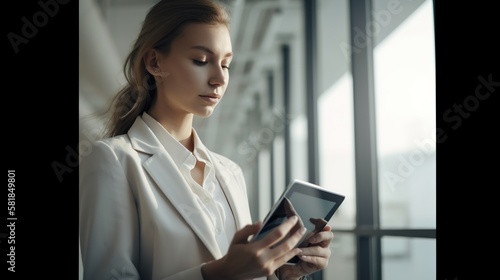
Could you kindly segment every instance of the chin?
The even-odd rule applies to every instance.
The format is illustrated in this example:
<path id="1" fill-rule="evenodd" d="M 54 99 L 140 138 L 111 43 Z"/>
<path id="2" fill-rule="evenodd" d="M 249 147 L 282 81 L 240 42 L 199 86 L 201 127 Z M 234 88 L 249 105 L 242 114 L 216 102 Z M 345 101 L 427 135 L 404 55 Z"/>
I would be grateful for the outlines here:
<path id="1" fill-rule="evenodd" d="M 211 116 L 214 110 L 212 109 L 214 108 L 212 108 L 196 113 L 197 116 L 203 118 L 207 118 Z"/>

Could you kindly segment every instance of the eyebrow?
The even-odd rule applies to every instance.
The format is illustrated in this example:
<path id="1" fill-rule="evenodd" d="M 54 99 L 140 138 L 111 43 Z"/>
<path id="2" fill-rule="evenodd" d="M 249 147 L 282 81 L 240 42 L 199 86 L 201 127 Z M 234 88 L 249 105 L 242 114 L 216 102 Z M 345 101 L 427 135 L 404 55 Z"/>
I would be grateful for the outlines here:
<path id="1" fill-rule="evenodd" d="M 215 54 L 210 48 L 204 46 L 199 45 L 191 47 L 191 49 L 198 49 L 208 53 L 212 55 L 216 55 Z M 228 53 L 223 57 L 232 57 L 233 53 L 232 52 L 230 52 Z"/>

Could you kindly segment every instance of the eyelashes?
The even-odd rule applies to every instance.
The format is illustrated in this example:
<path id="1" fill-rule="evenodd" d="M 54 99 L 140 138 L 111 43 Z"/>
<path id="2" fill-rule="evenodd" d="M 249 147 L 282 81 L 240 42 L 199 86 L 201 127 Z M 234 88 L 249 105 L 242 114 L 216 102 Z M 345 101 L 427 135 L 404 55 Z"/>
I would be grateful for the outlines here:
<path id="1" fill-rule="evenodd" d="M 193 60 L 193 62 L 194 64 L 199 66 L 203 66 L 209 63 L 206 61 L 197 60 Z M 230 69 L 229 66 L 225 65 L 222 65 L 222 67 L 228 69 L 228 70 Z"/>
<path id="2" fill-rule="evenodd" d="M 195 65 L 202 66 L 206 65 L 208 63 L 207 61 L 193 60 L 193 62 Z"/>

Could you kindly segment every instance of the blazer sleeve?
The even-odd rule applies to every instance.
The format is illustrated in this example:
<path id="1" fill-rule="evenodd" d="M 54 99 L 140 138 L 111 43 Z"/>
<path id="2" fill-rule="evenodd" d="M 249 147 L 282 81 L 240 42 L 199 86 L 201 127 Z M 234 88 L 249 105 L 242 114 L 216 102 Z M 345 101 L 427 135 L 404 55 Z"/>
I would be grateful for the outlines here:
<path id="1" fill-rule="evenodd" d="M 95 142 L 91 152 L 82 159 L 80 166 L 79 197 L 80 218 L 79 224 L 83 272 L 83 280 L 120 279 L 139 279 L 139 274 L 137 269 L 139 260 L 139 241 L 138 216 L 133 194 L 127 181 L 127 177 L 120 161 L 115 152 L 105 142 Z"/>

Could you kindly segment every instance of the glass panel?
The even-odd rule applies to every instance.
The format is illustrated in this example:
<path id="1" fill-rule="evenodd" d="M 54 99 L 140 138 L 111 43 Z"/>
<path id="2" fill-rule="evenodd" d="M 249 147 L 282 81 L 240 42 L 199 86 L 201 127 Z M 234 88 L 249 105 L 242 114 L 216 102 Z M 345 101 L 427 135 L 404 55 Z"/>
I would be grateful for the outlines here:
<path id="1" fill-rule="evenodd" d="M 271 206 L 271 197 L 270 193 L 271 189 L 271 173 L 271 160 L 270 153 L 268 149 L 263 149 L 259 152 L 258 163 L 258 185 L 259 189 L 258 200 L 258 214 L 259 220 L 263 220 L 263 219 L 269 210 Z"/>
<path id="2" fill-rule="evenodd" d="M 297 116 L 292 120 L 290 125 L 291 137 L 290 143 L 291 147 L 291 157 L 292 161 L 291 168 L 291 179 L 300 179 L 308 182 L 308 172 L 307 168 L 308 158 L 308 151 L 307 144 L 308 146 L 307 131 L 307 120 L 306 115 L 302 114 Z"/>
<path id="3" fill-rule="evenodd" d="M 305 85 L 304 58 L 304 34 L 303 30 L 304 22 L 304 16 L 303 7 L 300 2 L 293 4 L 293 1 L 288 1 L 289 5 L 284 5 L 286 13 L 283 21 L 288 27 L 282 27 L 283 34 L 288 34 L 293 35 L 287 39 L 289 46 L 289 53 L 290 95 L 289 97 L 290 101 L 289 115 L 285 117 L 289 120 L 290 128 L 290 156 L 291 160 L 290 165 L 290 179 L 300 179 L 308 181 L 308 143 L 306 98 L 309 98 L 304 92 Z"/>
<path id="4" fill-rule="evenodd" d="M 346 195 L 345 200 L 330 222 L 336 227 L 353 228 L 355 224 L 355 189 L 353 107 L 352 92 L 352 77 L 350 71 L 350 56 L 349 19 L 348 0 L 323 0 L 318 2 L 317 10 L 318 18 L 318 65 L 319 69 L 318 76 L 319 90 L 318 109 L 318 128 L 320 180 L 320 185 Z"/>
<path id="5" fill-rule="evenodd" d="M 387 280 L 436 280 L 436 240 L 432 239 L 393 237 L 382 237 L 382 279 Z"/>
<path id="6" fill-rule="evenodd" d="M 274 198 L 272 202 L 274 203 L 282 193 L 285 189 L 288 182 L 285 181 L 285 167 L 283 163 L 285 158 L 285 145 L 284 140 L 282 134 L 274 138 L 273 144 L 274 166 L 274 174 L 273 172 L 274 178 Z"/>
<path id="7" fill-rule="evenodd" d="M 332 253 L 328 266 L 323 271 L 323 279 L 328 280 L 333 279 L 352 280 L 356 280 L 356 252 L 355 237 L 353 234 L 339 233 L 334 233 L 334 238 L 330 246 Z"/>
<path id="8" fill-rule="evenodd" d="M 381 227 L 390 228 L 436 228 L 436 218 L 435 121 L 435 65 L 433 11 L 432 0 L 427 0 L 418 6 L 392 6 L 384 0 L 376 0 L 377 7 L 381 7 L 373 13 L 376 20 L 385 14 L 390 18 L 390 12 L 398 16 L 394 21 L 386 20 L 385 24 L 373 25 L 380 27 L 377 38 L 379 42 L 374 49 L 374 63 L 378 165 L 378 173 L 380 198 Z"/>

